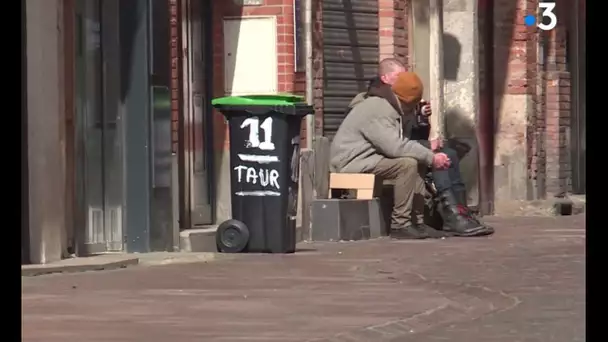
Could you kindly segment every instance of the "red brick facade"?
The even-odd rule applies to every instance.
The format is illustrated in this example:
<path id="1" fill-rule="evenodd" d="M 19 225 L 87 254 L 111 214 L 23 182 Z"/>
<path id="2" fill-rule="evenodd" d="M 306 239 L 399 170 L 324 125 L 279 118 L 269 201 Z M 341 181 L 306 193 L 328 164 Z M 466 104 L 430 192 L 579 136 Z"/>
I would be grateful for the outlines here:
<path id="1" fill-rule="evenodd" d="M 409 61 L 408 42 L 408 20 L 407 11 L 408 5 L 406 1 L 402 0 L 378 0 L 379 12 L 379 35 L 380 59 L 389 58 L 397 58 L 407 65 Z"/>
<path id="2" fill-rule="evenodd" d="M 257 6 L 243 6 L 237 5 L 232 1 L 214 1 L 213 6 L 213 35 L 215 44 L 213 50 L 214 70 L 219 71 L 214 73 L 214 97 L 224 96 L 224 88 L 223 61 L 224 55 L 223 44 L 224 40 L 223 33 L 223 17 L 269 16 L 277 16 L 277 42 L 278 64 L 278 91 L 305 95 L 305 73 L 295 73 L 294 52 L 294 13 L 293 0 L 264 0 L 263 5 Z M 220 113 L 214 112 L 214 140 L 216 149 L 227 149 L 229 142 L 227 128 L 223 117 Z M 225 134 L 216 134 L 223 131 Z"/>
<path id="3" fill-rule="evenodd" d="M 559 2 L 555 11 L 558 18 L 557 27 L 550 31 L 543 31 L 533 26 L 526 26 L 522 19 L 528 14 L 538 12 L 538 0 L 495 0 L 493 24 L 495 28 L 494 37 L 494 103 L 499 105 L 505 95 L 523 95 L 528 96 L 531 104 L 527 110 L 527 132 L 518 132 L 516 141 L 511 142 L 526 145 L 529 188 L 528 198 L 543 198 L 571 190 L 571 168 L 569 142 L 571 109 L 570 104 L 570 75 L 566 59 L 566 29 L 569 21 L 567 9 L 570 4 L 566 2 Z M 487 18 L 482 18 L 484 24 L 488 22 Z M 488 53 L 483 49 L 481 54 Z"/>
<path id="4" fill-rule="evenodd" d="M 495 150 L 500 145 L 524 146 L 522 153 L 516 153 L 527 170 L 527 198 L 542 198 L 571 190 L 571 168 L 569 143 L 570 117 L 570 75 L 566 59 L 566 28 L 568 21 L 564 19 L 570 4 L 566 2 L 559 2 L 556 11 L 558 26 L 548 33 L 525 25 L 523 19 L 528 14 L 538 13 L 538 0 L 493 0 L 493 15 L 489 17 L 484 11 L 487 1 L 479 0 L 479 78 L 480 100 L 482 104 L 490 98 L 494 104 L 496 133 Z M 305 94 L 305 75 L 294 71 L 294 41 L 293 0 L 265 0 L 261 6 L 240 6 L 231 1 L 213 1 L 213 62 L 215 71 L 213 80 L 214 97 L 224 96 L 223 57 L 223 18 L 245 16 L 272 15 L 277 17 L 278 91 Z M 409 0 L 378 0 L 380 58 L 395 57 L 408 64 L 411 60 L 409 42 Z M 312 23 L 313 104 L 315 111 L 315 128 L 318 135 L 323 129 L 323 77 L 322 0 L 312 0 Z M 171 22 L 172 91 L 172 109 L 176 126 L 179 100 L 179 61 L 177 7 L 178 0 L 170 0 Z M 216 150 L 228 148 L 228 133 L 223 117 L 218 113 L 214 113 L 214 145 Z M 488 25 L 493 25 L 493 46 L 485 46 L 482 36 Z M 487 53 L 492 53 L 492 70 L 484 62 Z M 500 156 L 495 156 L 495 167 L 509 163 L 500 160 Z M 507 178 L 520 177 L 506 173 Z M 306 133 L 303 126 L 302 136 L 303 142 Z"/>
<path id="5" fill-rule="evenodd" d="M 544 132 L 544 150 L 540 149 L 544 154 L 544 175 L 538 169 L 534 170 L 535 165 L 531 163 L 531 172 L 536 171 L 536 176 L 544 176 L 546 195 L 556 194 L 571 191 L 571 176 L 570 145 L 571 105 L 570 96 L 571 92 L 570 73 L 566 58 L 567 53 L 566 36 L 567 17 L 568 9 L 567 3 L 561 2 L 556 10 L 558 17 L 562 19 L 553 31 L 538 33 L 538 39 L 546 41 L 541 46 L 544 51 L 544 60 L 538 60 L 537 66 L 538 70 L 536 91 L 538 99 L 536 117 L 540 121 L 536 126 L 537 132 Z"/>

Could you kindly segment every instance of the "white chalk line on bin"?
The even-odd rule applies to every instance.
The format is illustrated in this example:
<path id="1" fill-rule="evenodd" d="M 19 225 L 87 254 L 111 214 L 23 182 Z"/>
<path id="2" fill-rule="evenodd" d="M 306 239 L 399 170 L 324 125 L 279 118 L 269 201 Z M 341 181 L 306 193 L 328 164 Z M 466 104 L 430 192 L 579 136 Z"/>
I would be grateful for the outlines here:
<path id="1" fill-rule="evenodd" d="M 260 197 L 267 196 L 281 196 L 280 192 L 270 191 L 243 191 L 239 192 L 236 192 L 235 195 L 238 196 L 256 196 Z"/>
<path id="2" fill-rule="evenodd" d="M 250 162 L 256 162 L 260 164 L 266 164 L 275 162 L 279 162 L 279 158 L 277 156 L 259 155 L 238 154 L 239 159 L 243 161 Z"/>

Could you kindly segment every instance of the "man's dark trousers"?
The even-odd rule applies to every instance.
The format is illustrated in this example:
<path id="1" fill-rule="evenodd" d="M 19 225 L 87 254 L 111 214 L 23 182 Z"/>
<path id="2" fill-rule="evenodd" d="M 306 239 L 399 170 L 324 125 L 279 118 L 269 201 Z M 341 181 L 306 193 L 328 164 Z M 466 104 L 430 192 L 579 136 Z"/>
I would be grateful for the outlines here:
<path id="1" fill-rule="evenodd" d="M 433 182 L 438 193 L 448 190 L 452 190 L 454 193 L 463 192 L 466 190 L 465 184 L 463 183 L 459 168 L 459 159 L 456 151 L 453 149 L 445 147 L 438 151 L 446 154 L 449 158 L 451 162 L 449 168 L 445 170 L 433 170 L 432 172 Z"/>

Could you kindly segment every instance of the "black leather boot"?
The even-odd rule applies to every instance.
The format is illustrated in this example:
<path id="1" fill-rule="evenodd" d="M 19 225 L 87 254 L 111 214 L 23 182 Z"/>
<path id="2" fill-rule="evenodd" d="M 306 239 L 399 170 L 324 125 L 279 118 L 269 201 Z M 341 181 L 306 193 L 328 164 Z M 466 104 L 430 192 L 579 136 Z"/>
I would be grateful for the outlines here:
<path id="1" fill-rule="evenodd" d="M 444 221 L 444 231 L 449 232 L 456 236 L 467 237 L 488 235 L 492 233 L 488 228 L 472 219 L 467 215 L 462 213 L 458 206 L 458 203 L 452 191 L 447 190 L 438 195 L 438 210 Z"/>
<path id="2" fill-rule="evenodd" d="M 423 228 L 428 236 L 430 237 L 428 238 L 436 238 L 434 239 L 441 238 L 445 238 L 449 237 L 454 236 L 454 234 L 448 231 L 436 229 L 428 225 L 424 224 L 422 224 Z"/>
<path id="3" fill-rule="evenodd" d="M 454 196 L 457 204 L 465 207 L 468 208 L 467 203 L 467 197 L 466 190 L 453 190 Z"/>
<path id="4" fill-rule="evenodd" d="M 395 228 L 391 227 L 391 231 L 390 234 L 391 238 L 400 240 L 403 239 L 426 239 L 430 237 L 425 229 L 426 225 L 411 224 L 403 228 Z"/>
<path id="5" fill-rule="evenodd" d="M 460 191 L 454 191 L 455 198 L 461 214 L 468 216 L 472 220 L 479 224 L 485 226 L 489 231 L 488 235 L 493 234 L 495 230 L 494 228 L 480 221 L 475 215 L 468 207 L 467 202 L 467 197 L 466 190 L 462 190 Z"/>

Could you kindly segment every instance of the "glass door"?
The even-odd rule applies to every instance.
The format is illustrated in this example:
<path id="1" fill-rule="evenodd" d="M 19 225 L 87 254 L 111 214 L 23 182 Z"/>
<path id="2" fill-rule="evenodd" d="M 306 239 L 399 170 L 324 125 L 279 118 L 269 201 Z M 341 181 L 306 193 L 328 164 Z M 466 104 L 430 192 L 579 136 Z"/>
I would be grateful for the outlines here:
<path id="1" fill-rule="evenodd" d="M 81 203 L 81 219 L 78 225 L 84 229 L 79 238 L 79 255 L 123 251 L 123 204 L 123 146 L 121 116 L 120 85 L 120 45 L 118 21 L 118 0 L 78 0 L 76 8 L 76 112 L 78 173 L 77 180 L 77 203 Z"/>

